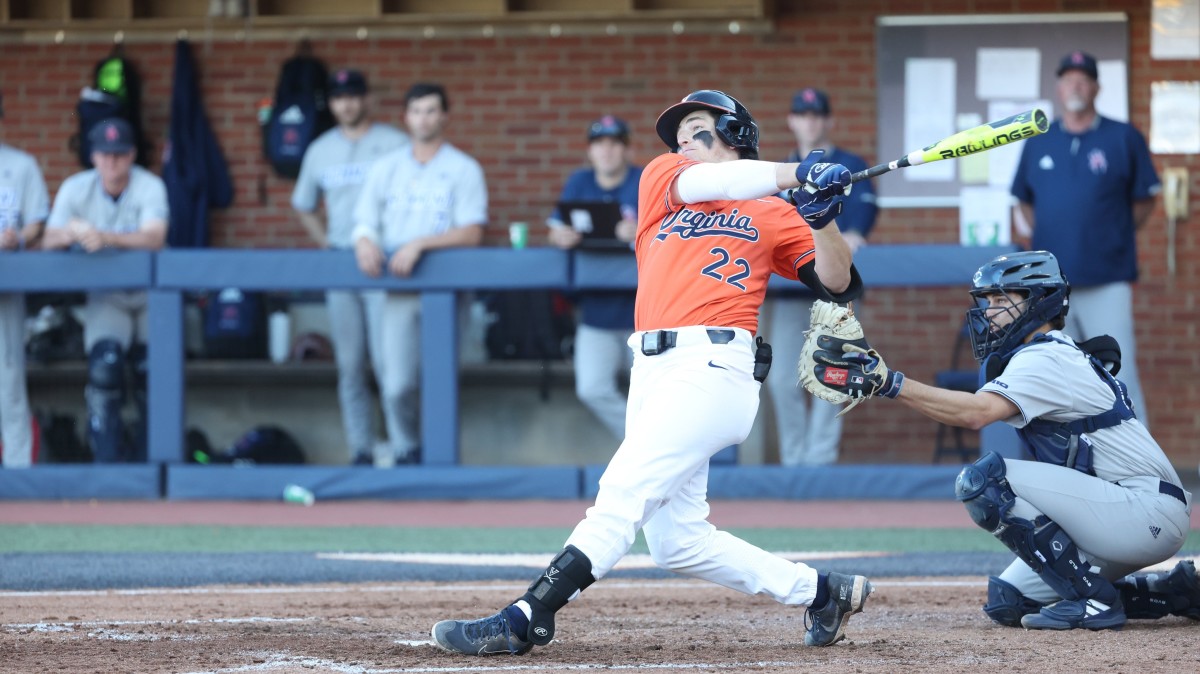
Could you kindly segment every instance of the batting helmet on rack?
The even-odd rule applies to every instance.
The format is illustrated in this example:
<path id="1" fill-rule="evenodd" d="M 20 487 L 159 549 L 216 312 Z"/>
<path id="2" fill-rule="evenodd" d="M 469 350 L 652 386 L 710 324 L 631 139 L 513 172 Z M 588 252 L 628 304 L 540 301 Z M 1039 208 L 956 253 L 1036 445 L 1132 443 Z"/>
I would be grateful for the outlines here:
<path id="1" fill-rule="evenodd" d="M 677 134 L 679 125 L 688 113 L 698 109 L 710 110 L 717 114 L 716 127 L 716 134 L 724 143 L 737 150 L 743 158 L 756 159 L 758 155 L 759 130 L 749 110 L 732 96 L 716 90 L 697 90 L 661 113 L 656 124 L 656 130 L 659 136 L 672 152 L 678 149 Z"/>

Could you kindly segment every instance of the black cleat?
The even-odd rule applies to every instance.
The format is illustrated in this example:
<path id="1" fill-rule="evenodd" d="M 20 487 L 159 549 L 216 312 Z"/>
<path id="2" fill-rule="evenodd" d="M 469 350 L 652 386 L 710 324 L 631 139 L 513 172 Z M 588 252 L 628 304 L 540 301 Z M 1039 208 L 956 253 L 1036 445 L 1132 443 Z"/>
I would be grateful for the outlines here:
<path id="1" fill-rule="evenodd" d="M 827 582 L 830 598 L 827 604 L 821 609 L 808 609 L 805 615 L 806 632 L 804 642 L 806 646 L 829 646 L 843 639 L 845 627 L 851 615 L 861 612 L 867 598 L 873 590 L 871 583 L 863 576 L 829 573 Z"/>

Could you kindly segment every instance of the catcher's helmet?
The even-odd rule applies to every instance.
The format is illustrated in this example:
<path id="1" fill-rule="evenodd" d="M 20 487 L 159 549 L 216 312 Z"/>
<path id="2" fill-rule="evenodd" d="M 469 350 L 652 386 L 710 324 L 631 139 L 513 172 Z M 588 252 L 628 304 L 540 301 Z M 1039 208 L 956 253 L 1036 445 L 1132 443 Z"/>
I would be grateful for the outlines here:
<path id="1" fill-rule="evenodd" d="M 680 123 L 688 113 L 698 109 L 706 109 L 715 112 L 718 116 L 716 123 L 716 133 L 721 140 L 744 156 L 749 155 L 753 158 L 757 158 L 759 135 L 758 127 L 749 111 L 735 98 L 717 90 L 697 90 L 661 113 L 656 124 L 656 132 L 671 151 L 678 150 L 677 131 Z"/>
<path id="2" fill-rule="evenodd" d="M 1044 324 L 1067 314 L 1069 303 L 1070 287 L 1054 255 L 1046 251 L 1031 251 L 1002 255 L 983 265 L 974 275 L 971 293 L 976 305 L 966 313 L 975 359 L 981 363 L 994 352 L 1004 359 L 1023 343 L 1024 339 Z M 1022 299 L 1007 310 L 989 309 L 987 296 L 998 292 L 1019 295 Z M 1012 316 L 1011 322 L 1002 326 L 995 320 L 1001 315 Z"/>

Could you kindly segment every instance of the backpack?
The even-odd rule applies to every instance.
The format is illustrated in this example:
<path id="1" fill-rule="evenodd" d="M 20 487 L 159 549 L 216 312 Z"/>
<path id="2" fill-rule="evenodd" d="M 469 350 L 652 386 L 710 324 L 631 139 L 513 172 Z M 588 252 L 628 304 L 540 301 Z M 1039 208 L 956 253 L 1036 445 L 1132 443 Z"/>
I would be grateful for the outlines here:
<path id="1" fill-rule="evenodd" d="M 229 462 L 263 464 L 305 464 L 305 457 L 296 440 L 286 431 L 280 427 L 267 425 L 255 427 L 240 438 L 224 456 Z"/>
<path id="2" fill-rule="evenodd" d="M 204 332 L 205 354 L 211 358 L 234 359 L 265 359 L 267 355 L 266 313 L 262 294 L 254 292 L 244 292 L 237 288 L 226 288 L 207 298 L 204 308 Z"/>
<path id="3" fill-rule="evenodd" d="M 560 293 L 544 290 L 495 292 L 484 301 L 493 320 L 488 327 L 485 340 L 489 356 L 492 360 L 558 360 L 570 355 L 575 328 L 572 308 Z"/>
<path id="4" fill-rule="evenodd" d="M 147 165 L 148 155 L 145 146 L 141 115 L 141 80 L 136 68 L 119 51 L 95 64 L 93 76 L 93 85 L 83 89 L 77 105 L 78 131 L 74 144 L 81 166 L 86 169 L 92 168 L 91 147 L 87 134 L 96 123 L 112 117 L 118 117 L 126 120 L 133 130 L 136 153 L 135 161 L 142 166 Z"/>
<path id="5" fill-rule="evenodd" d="M 309 144 L 335 123 L 327 106 L 326 93 L 328 74 L 323 62 L 312 56 L 301 54 L 291 58 L 283 64 L 277 84 L 273 103 L 269 114 L 262 123 L 263 154 L 279 177 L 294 179 L 298 177 L 303 157 Z"/>
<path id="6" fill-rule="evenodd" d="M 77 428 L 76 419 L 69 414 L 61 414 L 50 412 L 36 412 L 41 431 L 41 443 L 44 453 L 41 458 L 41 463 L 91 463 L 93 459 L 91 451 L 82 440 Z"/>

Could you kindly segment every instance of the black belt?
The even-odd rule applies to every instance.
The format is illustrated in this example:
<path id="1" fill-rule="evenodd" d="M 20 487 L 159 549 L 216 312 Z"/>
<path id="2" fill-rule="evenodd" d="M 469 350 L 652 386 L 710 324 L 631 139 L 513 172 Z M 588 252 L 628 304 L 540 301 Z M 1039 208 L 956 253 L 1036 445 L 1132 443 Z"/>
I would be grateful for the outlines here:
<path id="1" fill-rule="evenodd" d="M 678 332 L 670 330 L 646 331 L 642 336 L 641 352 L 645 355 L 650 356 L 660 354 L 676 346 Z M 726 344 L 732 342 L 737 335 L 733 329 L 724 329 L 708 328 L 706 332 L 711 343 L 716 344 Z"/>
<path id="2" fill-rule="evenodd" d="M 1159 486 L 1159 493 L 1169 495 L 1177 499 L 1185 505 L 1187 505 L 1185 493 L 1183 489 L 1171 483 L 1164 481 L 1160 481 Z"/>

